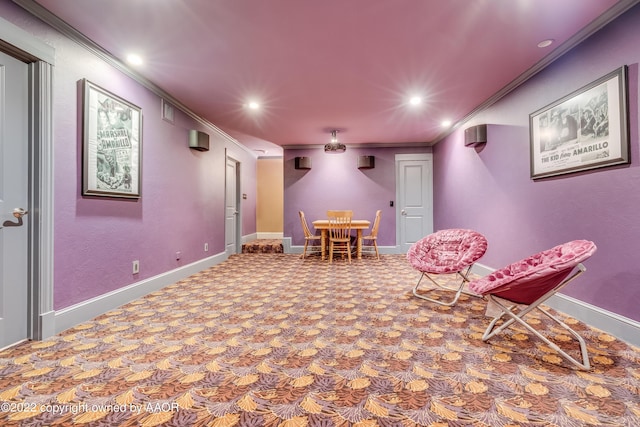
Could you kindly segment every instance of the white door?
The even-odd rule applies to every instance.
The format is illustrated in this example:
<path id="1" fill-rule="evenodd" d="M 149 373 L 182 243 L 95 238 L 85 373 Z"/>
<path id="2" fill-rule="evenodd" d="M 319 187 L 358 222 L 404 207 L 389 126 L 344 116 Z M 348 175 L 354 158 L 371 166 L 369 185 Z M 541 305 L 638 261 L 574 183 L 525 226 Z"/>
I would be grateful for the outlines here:
<path id="1" fill-rule="evenodd" d="M 28 151 L 27 122 L 28 116 L 27 65 L 0 52 L 0 228 L 0 349 L 28 338 L 28 285 L 27 281 L 29 216 L 20 217 L 18 211 L 14 217 L 14 210 L 28 209 Z"/>
<path id="2" fill-rule="evenodd" d="M 411 245 L 423 237 L 433 232 L 433 194 L 432 171 L 432 161 L 431 154 L 396 155 L 397 190 L 397 234 L 398 244 L 402 252 L 407 252 Z"/>
<path id="3" fill-rule="evenodd" d="M 238 242 L 239 218 L 238 195 L 238 165 L 236 161 L 228 157 L 226 162 L 225 207 L 225 250 L 228 255 L 237 253 Z"/>

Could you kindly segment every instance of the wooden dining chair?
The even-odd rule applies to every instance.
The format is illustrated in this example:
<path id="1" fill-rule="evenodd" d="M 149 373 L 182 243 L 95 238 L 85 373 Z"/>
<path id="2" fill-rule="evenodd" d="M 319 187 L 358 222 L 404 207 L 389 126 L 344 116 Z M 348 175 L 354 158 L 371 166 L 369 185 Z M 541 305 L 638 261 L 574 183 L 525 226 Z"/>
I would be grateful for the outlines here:
<path id="1" fill-rule="evenodd" d="M 351 210 L 330 210 L 326 212 L 329 222 L 329 262 L 332 262 L 334 254 L 341 254 L 343 259 L 345 255 L 347 255 L 349 263 L 351 263 L 351 224 L 353 213 Z"/>
<path id="2" fill-rule="evenodd" d="M 377 244 L 377 239 L 378 231 L 380 223 L 381 215 L 381 210 L 377 210 L 375 216 L 374 222 L 370 234 L 362 236 L 363 243 L 362 250 L 375 253 L 376 258 L 379 259 L 379 252 Z M 370 242 L 365 245 L 366 242 Z"/>
<path id="3" fill-rule="evenodd" d="M 303 253 L 301 257 L 304 258 L 307 256 L 307 252 L 309 249 L 309 253 L 322 253 L 321 242 L 321 236 L 313 234 L 310 229 L 308 225 L 303 211 L 299 211 L 299 215 L 302 226 L 305 239 Z"/>

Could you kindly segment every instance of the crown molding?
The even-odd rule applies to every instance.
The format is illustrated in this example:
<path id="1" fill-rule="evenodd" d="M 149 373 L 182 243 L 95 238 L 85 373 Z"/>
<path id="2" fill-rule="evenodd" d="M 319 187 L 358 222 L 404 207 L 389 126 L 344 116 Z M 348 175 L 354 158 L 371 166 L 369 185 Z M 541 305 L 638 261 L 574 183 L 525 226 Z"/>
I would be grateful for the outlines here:
<path id="1" fill-rule="evenodd" d="M 479 113 L 485 110 L 510 93 L 561 57 L 624 13 L 636 5 L 640 3 L 640 0 L 621 0 L 595 19 L 581 30 L 575 34 L 531 67 L 466 115 L 445 132 L 442 133 L 427 145 L 433 146 L 448 136 L 455 130 L 463 125 Z"/>
<path id="2" fill-rule="evenodd" d="M 160 87 L 116 58 L 112 54 L 51 12 L 33 0 L 12 0 L 13 2 L 58 31 L 68 38 L 77 43 L 108 64 L 133 79 L 146 88 L 158 96 L 164 99 L 193 119 L 203 125 L 211 129 L 227 141 L 236 145 L 251 154 L 256 156 L 249 148 L 245 146 L 208 120 L 198 115 L 189 108 Z"/>

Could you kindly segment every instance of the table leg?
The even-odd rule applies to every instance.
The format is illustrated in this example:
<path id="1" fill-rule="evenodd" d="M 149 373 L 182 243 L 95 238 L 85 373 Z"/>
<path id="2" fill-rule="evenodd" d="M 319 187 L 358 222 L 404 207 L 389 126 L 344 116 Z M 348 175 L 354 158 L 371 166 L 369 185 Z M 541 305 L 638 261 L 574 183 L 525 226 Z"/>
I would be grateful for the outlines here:
<path id="1" fill-rule="evenodd" d="M 321 256 L 322 260 L 325 260 L 326 256 L 326 252 L 327 234 L 327 230 L 322 228 L 321 233 Z"/>
<path id="2" fill-rule="evenodd" d="M 361 259 L 362 257 L 362 229 L 357 229 L 357 236 L 356 251 L 357 259 Z"/>

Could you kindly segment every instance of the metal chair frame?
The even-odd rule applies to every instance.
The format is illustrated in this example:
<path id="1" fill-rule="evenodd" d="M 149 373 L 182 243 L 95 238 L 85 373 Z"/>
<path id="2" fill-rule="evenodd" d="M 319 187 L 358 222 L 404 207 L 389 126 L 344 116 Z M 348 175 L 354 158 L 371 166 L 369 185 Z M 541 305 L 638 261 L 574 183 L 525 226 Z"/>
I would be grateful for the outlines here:
<path id="1" fill-rule="evenodd" d="M 480 298 L 480 295 L 464 289 L 464 285 L 470 281 L 469 277 L 473 265 L 470 265 L 463 271 L 454 272 L 462 278 L 462 279 L 457 289 L 439 284 L 427 273 L 423 272 L 419 280 L 413 289 L 413 295 L 419 298 L 445 306 L 454 306 L 462 293 L 472 296 Z M 447 302 L 430 298 L 422 294 L 416 293 L 424 277 L 426 277 L 437 287 L 444 290 L 456 292 L 453 299 Z"/>
<path id="2" fill-rule="evenodd" d="M 513 311 L 524 304 L 513 303 L 506 299 L 494 296 L 490 293 L 485 295 L 491 302 L 496 304 L 502 312 L 493 318 L 481 339 L 485 342 L 494 336 L 500 333 L 512 325 L 516 322 L 524 327 L 540 339 L 566 359 L 581 369 L 590 370 L 590 364 L 586 344 L 583 338 L 575 331 L 558 318 L 539 306 L 553 295 L 560 289 L 583 273 L 587 269 L 581 264 L 573 268 L 569 275 L 557 285 L 525 308 L 515 312 Z M 528 314 L 535 309 L 537 309 L 566 330 L 577 340 L 579 344 L 582 361 L 580 361 L 570 355 L 522 319 Z M 497 322 L 505 316 L 510 318 L 495 329 Z M 513 305 L 506 305 L 501 301 L 507 301 Z"/>
<path id="3" fill-rule="evenodd" d="M 424 300 L 445 306 L 452 306 L 456 304 L 462 293 L 477 297 L 482 296 L 464 289 L 465 284 L 470 282 L 469 275 L 475 262 L 483 256 L 487 247 L 486 237 L 476 231 L 463 229 L 444 229 L 431 234 L 416 242 L 410 249 L 407 256 L 414 268 L 421 272 L 420 278 L 412 291 L 413 295 Z M 453 299 L 445 301 L 428 297 L 417 292 L 423 281 L 424 276 L 438 288 L 454 292 Z M 430 276 L 440 276 L 445 274 L 455 274 L 462 279 L 458 287 L 443 286 Z M 448 258 L 444 256 L 440 257 L 445 251 L 448 245 L 453 245 L 459 258 Z M 433 253 L 437 255 L 434 258 L 427 256 Z M 432 287 L 427 291 L 435 291 Z M 430 262 L 432 258 L 436 262 Z"/>

